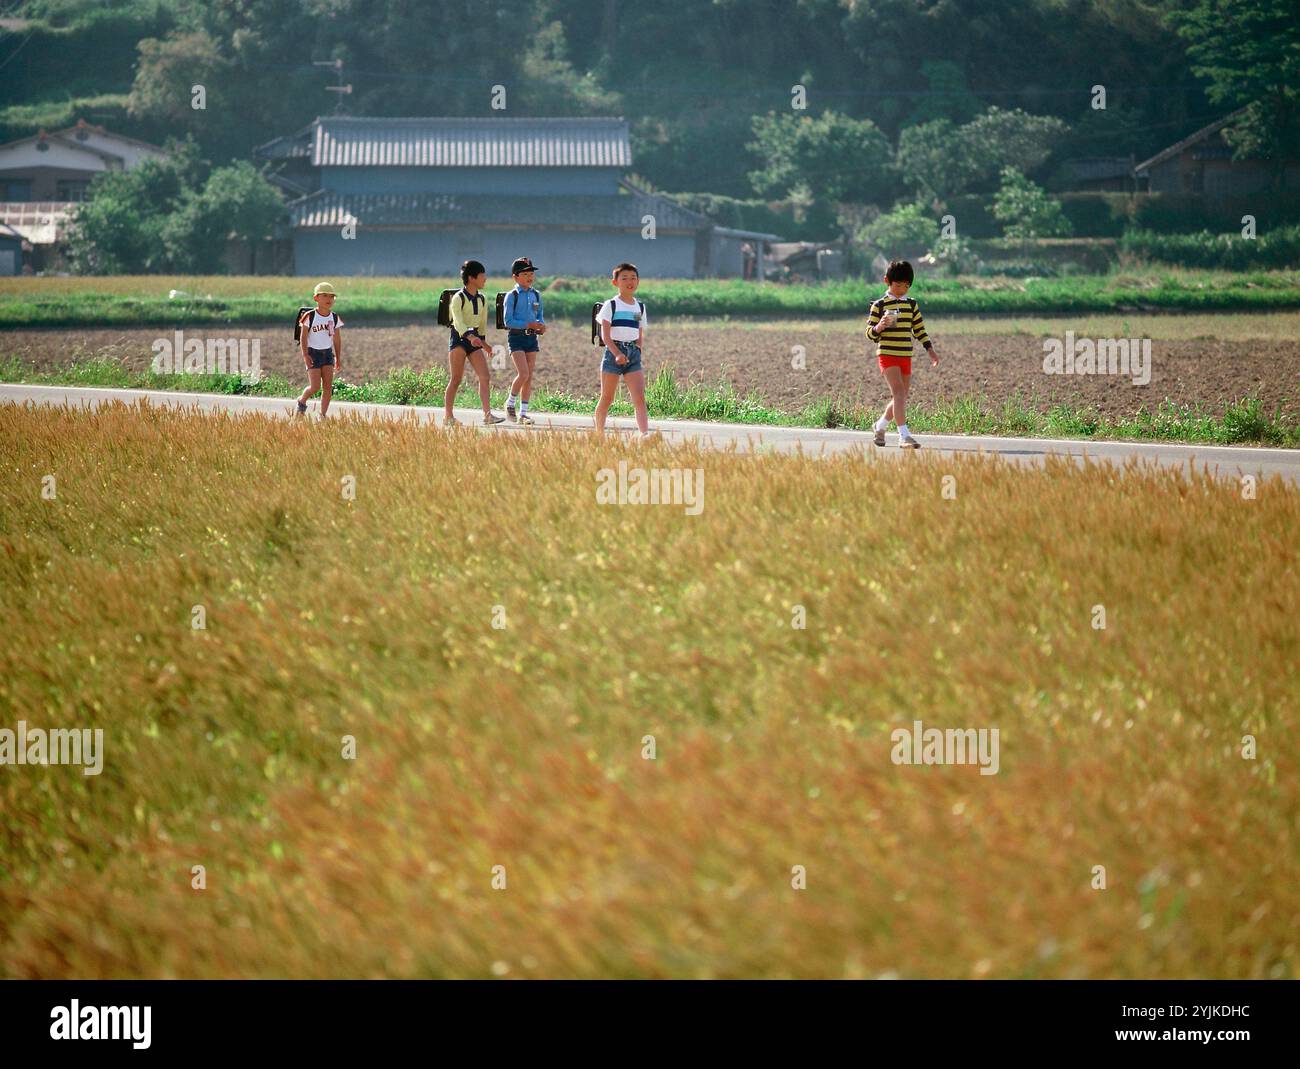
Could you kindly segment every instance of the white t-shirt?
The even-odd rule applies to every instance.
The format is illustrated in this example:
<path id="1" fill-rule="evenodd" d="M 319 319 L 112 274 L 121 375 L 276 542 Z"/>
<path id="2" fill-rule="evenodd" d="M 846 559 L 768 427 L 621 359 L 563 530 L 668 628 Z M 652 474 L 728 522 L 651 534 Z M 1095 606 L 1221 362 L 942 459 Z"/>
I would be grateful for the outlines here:
<path id="1" fill-rule="evenodd" d="M 341 318 L 335 322 L 333 313 L 324 317 L 314 309 L 307 315 L 308 349 L 333 350 L 334 337 L 338 329 L 344 325 Z"/>
<path id="2" fill-rule="evenodd" d="M 638 340 L 642 331 L 648 324 L 648 317 L 642 310 L 639 303 L 636 299 L 629 303 L 624 301 L 616 295 L 613 299 L 613 314 L 611 318 L 611 300 L 604 301 L 597 316 L 598 322 L 611 322 L 610 336 L 612 341 L 634 342 Z"/>

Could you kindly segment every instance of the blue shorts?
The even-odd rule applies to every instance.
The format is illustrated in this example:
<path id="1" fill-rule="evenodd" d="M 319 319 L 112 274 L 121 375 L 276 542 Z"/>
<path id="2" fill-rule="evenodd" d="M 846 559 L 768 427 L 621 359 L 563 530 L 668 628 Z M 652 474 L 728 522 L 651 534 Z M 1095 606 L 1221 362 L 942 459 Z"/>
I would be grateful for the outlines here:
<path id="1" fill-rule="evenodd" d="M 623 355 L 629 358 L 626 364 L 617 364 L 614 355 L 609 348 L 604 349 L 601 369 L 602 373 L 624 375 L 642 370 L 641 353 L 639 346 L 636 342 L 626 342 L 614 341 L 613 343 Z"/>
<path id="2" fill-rule="evenodd" d="M 453 329 L 450 331 L 449 344 L 449 352 L 456 350 L 458 348 L 463 349 L 467 355 L 471 354 L 477 350 L 470 341 L 468 334 L 463 336 Z M 490 355 L 490 350 L 483 350 L 485 354 Z"/>
<path id="3" fill-rule="evenodd" d="M 330 367 L 334 366 L 335 362 L 335 356 L 333 350 L 318 350 L 308 348 L 308 355 L 311 361 L 311 369 L 318 369 L 329 366 Z"/>
<path id="4" fill-rule="evenodd" d="M 519 330 L 510 330 L 508 334 L 508 348 L 510 352 L 519 352 L 534 353 L 539 352 L 539 340 L 537 334 Z"/>

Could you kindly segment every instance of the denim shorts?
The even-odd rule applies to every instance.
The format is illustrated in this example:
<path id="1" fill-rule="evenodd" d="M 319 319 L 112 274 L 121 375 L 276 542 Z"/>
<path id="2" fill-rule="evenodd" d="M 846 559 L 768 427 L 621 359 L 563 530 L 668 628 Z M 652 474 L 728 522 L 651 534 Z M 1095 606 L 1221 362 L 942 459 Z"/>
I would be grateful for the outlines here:
<path id="1" fill-rule="evenodd" d="M 616 363 L 614 355 L 608 347 L 604 350 L 601 368 L 602 373 L 624 375 L 642 370 L 641 353 L 639 346 L 636 342 L 628 342 L 614 341 L 613 343 L 624 356 L 628 357 L 628 362 L 621 365 Z"/>
<path id="2" fill-rule="evenodd" d="M 508 335 L 508 348 L 510 352 L 519 352 L 534 353 L 539 352 L 539 340 L 536 334 L 520 330 L 509 330 Z"/>
<path id="3" fill-rule="evenodd" d="M 311 369 L 320 369 L 328 366 L 332 367 L 335 363 L 335 356 L 332 350 L 318 350 L 308 348 L 308 355 L 311 361 Z"/>

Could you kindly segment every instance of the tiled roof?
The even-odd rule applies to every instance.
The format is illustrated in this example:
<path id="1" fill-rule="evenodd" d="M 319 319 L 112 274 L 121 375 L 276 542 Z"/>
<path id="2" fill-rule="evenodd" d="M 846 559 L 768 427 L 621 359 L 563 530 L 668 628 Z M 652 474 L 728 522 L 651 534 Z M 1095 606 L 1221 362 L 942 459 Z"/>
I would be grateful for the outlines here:
<path id="1" fill-rule="evenodd" d="M 631 161 L 627 122 L 617 118 L 385 118 L 323 117 L 315 120 L 311 160 L 314 166 L 558 167 L 567 166 L 629 168 Z"/>
<path id="2" fill-rule="evenodd" d="M 311 156 L 311 138 L 312 126 L 294 134 L 281 136 L 257 147 L 253 150 L 255 157 L 267 159 L 304 158 Z"/>
<path id="3" fill-rule="evenodd" d="M 1134 172 L 1140 174 L 1180 154 L 1187 149 L 1217 132 L 1245 112 L 1247 108 L 1243 107 L 1196 131 L 1187 137 L 1163 150 L 1152 157 L 1136 165 Z"/>
<path id="4" fill-rule="evenodd" d="M 502 196 L 448 194 L 381 194 L 345 195 L 323 190 L 288 204 L 291 225 L 296 228 L 340 227 L 352 221 L 364 226 L 501 225 L 641 229 L 643 216 L 653 214 L 657 230 L 699 230 L 712 228 L 711 221 L 662 197 L 638 192 L 610 195 Z"/>

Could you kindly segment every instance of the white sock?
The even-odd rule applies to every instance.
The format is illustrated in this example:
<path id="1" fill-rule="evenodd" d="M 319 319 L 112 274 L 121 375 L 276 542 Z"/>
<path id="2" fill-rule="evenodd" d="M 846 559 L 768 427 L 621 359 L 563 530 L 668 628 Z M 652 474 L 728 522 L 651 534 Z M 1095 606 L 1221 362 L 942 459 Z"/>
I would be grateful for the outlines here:
<path id="1" fill-rule="evenodd" d="M 521 414 L 526 414 L 528 409 L 529 401 L 524 400 L 520 402 L 520 410 Z"/>
<path id="2" fill-rule="evenodd" d="M 886 430 L 888 426 L 888 420 L 882 417 L 876 421 L 873 429 L 878 432 L 882 432 Z"/>
<path id="3" fill-rule="evenodd" d="M 509 395 L 508 403 L 508 407 L 515 407 L 517 398 L 513 393 Z"/>
<path id="4" fill-rule="evenodd" d="M 898 423 L 898 431 L 901 437 L 910 434 L 908 427 L 906 423 Z"/>

